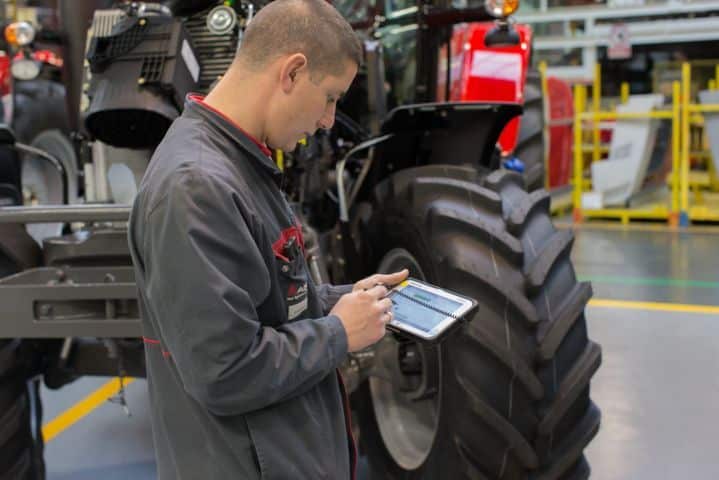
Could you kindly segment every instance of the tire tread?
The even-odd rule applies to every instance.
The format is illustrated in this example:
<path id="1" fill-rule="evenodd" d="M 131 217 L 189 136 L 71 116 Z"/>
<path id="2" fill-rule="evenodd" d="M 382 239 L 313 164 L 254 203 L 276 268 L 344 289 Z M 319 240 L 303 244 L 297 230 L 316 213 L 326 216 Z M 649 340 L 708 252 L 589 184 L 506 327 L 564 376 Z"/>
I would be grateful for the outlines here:
<path id="1" fill-rule="evenodd" d="M 570 371 L 563 379 L 557 392 L 554 402 L 540 421 L 538 428 L 538 432 L 543 435 L 548 435 L 555 428 L 562 417 L 571 406 L 582 391 L 589 385 L 591 378 L 601 364 L 601 347 L 596 343 L 589 341 L 585 349 Z"/>
<path id="2" fill-rule="evenodd" d="M 456 377 L 459 384 L 465 390 L 467 401 L 471 410 L 487 425 L 500 435 L 503 439 L 512 449 L 516 457 L 526 469 L 533 469 L 538 467 L 539 461 L 535 450 L 519 431 L 514 426 L 487 403 L 483 396 L 461 373 L 457 372 Z"/>

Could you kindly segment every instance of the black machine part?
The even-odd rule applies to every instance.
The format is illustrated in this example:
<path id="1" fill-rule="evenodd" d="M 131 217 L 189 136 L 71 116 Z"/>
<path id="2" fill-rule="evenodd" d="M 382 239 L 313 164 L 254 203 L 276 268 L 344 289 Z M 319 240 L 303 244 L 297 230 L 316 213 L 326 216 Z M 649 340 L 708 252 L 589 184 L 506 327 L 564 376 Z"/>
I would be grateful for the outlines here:
<path id="1" fill-rule="evenodd" d="M 92 136 L 112 146 L 127 148 L 151 148 L 157 145 L 174 119 L 179 115 L 186 94 L 194 89 L 200 77 L 200 68 L 192 41 L 180 19 L 162 15 L 127 16 L 114 25 L 109 35 L 92 37 L 87 56 L 92 74 L 91 85 L 88 95 L 91 103 L 85 119 L 85 125 Z"/>
<path id="2" fill-rule="evenodd" d="M 170 9 L 173 15 L 177 16 L 186 15 L 191 15 L 211 7 L 218 4 L 218 0 L 166 0 L 161 3 Z"/>
<path id="3" fill-rule="evenodd" d="M 514 46 L 519 44 L 520 40 L 518 32 L 514 29 L 511 23 L 507 21 L 497 21 L 495 27 L 488 32 L 485 38 L 485 43 L 487 47 L 501 47 Z"/>
<path id="4" fill-rule="evenodd" d="M 109 8 L 115 0 L 58 0 L 58 9 L 63 32 L 63 82 L 67 87 L 66 103 L 70 130 L 75 132 L 80 131 L 80 99 L 82 90 L 84 61 L 86 45 L 87 27 L 90 23 L 95 10 Z"/>

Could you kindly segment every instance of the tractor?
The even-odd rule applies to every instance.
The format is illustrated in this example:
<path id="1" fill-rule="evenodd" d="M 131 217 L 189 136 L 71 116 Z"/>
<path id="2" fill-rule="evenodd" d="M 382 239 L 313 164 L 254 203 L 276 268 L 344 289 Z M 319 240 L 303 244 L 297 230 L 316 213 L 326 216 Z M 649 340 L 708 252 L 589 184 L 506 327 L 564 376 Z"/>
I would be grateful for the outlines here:
<path id="1" fill-rule="evenodd" d="M 540 164 L 530 153 L 538 149 L 536 98 L 525 93 L 533 81 L 528 71 L 532 32 L 512 22 L 515 1 L 491 0 L 481 4 L 436 1 L 336 4 L 365 40 L 366 62 L 338 111 L 334 128 L 304 139 L 293 152 L 273 152 L 285 178 L 284 189 L 302 225 L 310 274 L 315 282 L 349 283 L 371 273 L 409 269 L 411 275 L 479 300 L 476 316 L 439 344 L 419 343 L 391 333 L 371 348 L 348 356 L 341 371 L 349 392 L 361 455 L 366 458 L 372 479 L 584 479 L 591 473 L 583 452 L 599 428 L 600 412 L 590 398 L 590 380 L 601 364 L 601 348 L 589 339 L 584 309 L 592 294 L 590 284 L 577 281 L 570 257 L 574 234 L 552 226 L 548 192 L 534 187 L 543 184 Z M 3 428 L 0 439 L 0 478 L 43 478 L 39 380 L 56 389 L 84 375 L 144 376 L 145 368 L 135 284 L 126 238 L 129 207 L 152 151 L 181 110 L 188 92 L 207 92 L 232 62 L 244 29 L 263 4 L 237 1 L 179 0 L 156 3 L 67 2 L 58 4 L 65 28 L 68 111 L 83 178 L 84 204 L 53 206 L 8 206 L 0 210 L 0 407 Z M 19 167 L 25 146 L 7 127 L 0 129 L 0 143 Z M 27 233 L 27 224 L 62 223 L 62 234 L 36 240 Z M 466 92 L 488 95 L 480 81 L 495 78 L 491 102 L 467 97 Z M 494 54 L 512 70 L 504 73 L 481 65 Z M 69 188 L 68 173 L 58 161 L 63 187 Z M 506 130 L 527 104 L 527 116 Z M 495 98 L 504 87 L 511 97 Z"/>

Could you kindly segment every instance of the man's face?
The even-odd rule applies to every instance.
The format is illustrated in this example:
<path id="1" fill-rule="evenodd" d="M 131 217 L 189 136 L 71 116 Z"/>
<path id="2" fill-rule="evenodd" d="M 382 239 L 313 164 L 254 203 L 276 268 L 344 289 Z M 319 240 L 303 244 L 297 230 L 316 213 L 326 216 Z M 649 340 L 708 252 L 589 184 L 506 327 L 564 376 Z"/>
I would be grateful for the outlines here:
<path id="1" fill-rule="evenodd" d="M 348 89 L 352 82 L 358 70 L 357 65 L 347 60 L 343 73 L 338 76 L 327 74 L 320 78 L 311 78 L 310 72 L 305 69 L 297 74 L 296 81 L 296 86 L 288 96 L 283 109 L 283 118 L 277 120 L 275 130 L 268 140 L 272 148 L 280 148 L 286 151 L 293 151 L 300 140 L 313 134 L 319 129 L 330 129 L 334 122 L 337 102 Z"/>

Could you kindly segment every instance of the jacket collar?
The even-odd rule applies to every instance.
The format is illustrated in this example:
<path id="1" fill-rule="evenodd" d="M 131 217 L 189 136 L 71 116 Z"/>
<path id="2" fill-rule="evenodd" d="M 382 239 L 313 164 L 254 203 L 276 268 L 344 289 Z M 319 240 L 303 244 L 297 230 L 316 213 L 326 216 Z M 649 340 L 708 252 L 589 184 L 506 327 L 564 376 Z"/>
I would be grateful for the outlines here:
<path id="1" fill-rule="evenodd" d="M 283 175 L 271 157 L 271 151 L 263 144 L 243 130 L 241 127 L 219 111 L 204 103 L 202 95 L 192 94 L 186 96 L 185 108 L 183 113 L 193 118 L 199 118 L 206 121 L 207 125 L 222 132 L 241 148 L 250 154 L 250 157 L 254 160 L 271 175 L 274 181 L 280 184 Z"/>

